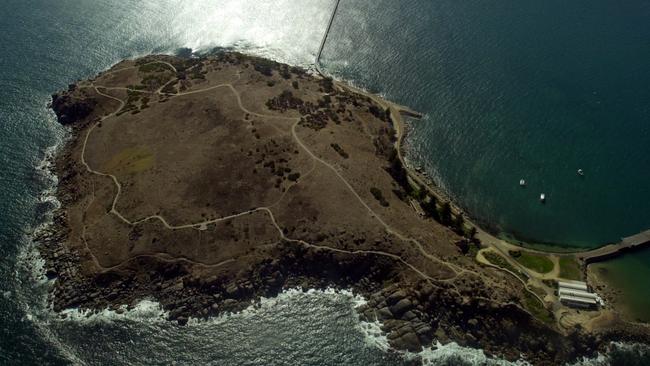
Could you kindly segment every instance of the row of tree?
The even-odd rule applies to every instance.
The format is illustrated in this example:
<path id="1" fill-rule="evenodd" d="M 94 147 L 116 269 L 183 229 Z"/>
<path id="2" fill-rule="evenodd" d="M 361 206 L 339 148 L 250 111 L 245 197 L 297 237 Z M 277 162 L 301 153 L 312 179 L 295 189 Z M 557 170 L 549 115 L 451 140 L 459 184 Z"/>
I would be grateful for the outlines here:
<path id="1" fill-rule="evenodd" d="M 395 148 L 389 155 L 389 165 L 386 169 L 395 181 L 399 184 L 403 191 L 395 192 L 403 200 L 409 196 L 419 202 L 424 212 L 430 217 L 442 224 L 451 228 L 457 233 L 473 240 L 476 233 L 476 228 L 472 225 L 467 231 L 465 228 L 465 221 L 462 215 L 453 215 L 451 204 L 447 201 L 443 202 L 438 206 L 438 201 L 435 196 L 427 194 L 424 189 L 418 189 L 411 186 L 408 181 L 408 173 L 399 158 Z"/>

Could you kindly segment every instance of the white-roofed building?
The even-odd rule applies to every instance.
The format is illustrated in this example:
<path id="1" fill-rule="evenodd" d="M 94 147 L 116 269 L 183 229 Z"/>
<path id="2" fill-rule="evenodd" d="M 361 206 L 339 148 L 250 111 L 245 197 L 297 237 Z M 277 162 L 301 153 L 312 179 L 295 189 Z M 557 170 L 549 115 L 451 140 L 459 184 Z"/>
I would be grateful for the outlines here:
<path id="1" fill-rule="evenodd" d="M 578 290 L 587 291 L 588 291 L 587 283 L 579 281 L 563 280 L 559 280 L 558 283 L 559 288 L 570 288 Z"/>
<path id="2" fill-rule="evenodd" d="M 567 306 L 583 308 L 596 308 L 600 302 L 598 295 L 590 292 L 589 292 L 587 284 L 585 282 L 575 281 L 558 281 L 558 296 L 561 303 Z"/>

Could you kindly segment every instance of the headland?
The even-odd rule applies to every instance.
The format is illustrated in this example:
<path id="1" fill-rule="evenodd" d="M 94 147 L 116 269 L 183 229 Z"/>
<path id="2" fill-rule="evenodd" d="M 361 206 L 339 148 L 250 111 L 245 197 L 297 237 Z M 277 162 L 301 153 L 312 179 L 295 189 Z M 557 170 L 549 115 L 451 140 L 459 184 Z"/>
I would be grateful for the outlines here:
<path id="1" fill-rule="evenodd" d="M 646 327 L 602 320 L 602 313 L 589 314 L 581 321 L 562 321 L 549 299 L 548 289 L 538 289 L 509 263 L 518 262 L 481 240 L 486 235 L 470 223 L 448 201 L 444 201 L 404 163 L 400 146 L 406 131 L 401 115 L 417 113 L 329 78 L 310 74 L 303 69 L 237 53 L 221 53 L 195 59 L 158 55 L 123 61 L 93 78 L 70 85 L 67 90 L 53 95 L 52 106 L 60 123 L 70 127 L 71 137 L 54 161 L 59 181 L 57 194 L 62 206 L 55 214 L 54 226 L 39 237 L 48 277 L 55 279 L 50 296 L 54 312 L 77 307 L 94 311 L 131 306 L 144 299 L 156 299 L 169 313 L 170 319 L 184 325 L 190 317 L 203 318 L 241 310 L 262 297 L 274 296 L 285 288 L 350 288 L 369 299 L 359 313 L 364 320 L 380 320 L 393 348 L 417 351 L 437 340 L 475 347 L 508 359 L 524 358 L 534 364 L 553 364 L 596 353 L 611 340 L 648 340 Z M 544 284 L 544 278 L 533 277 L 534 284 Z M 506 261 L 495 264 L 497 256 Z"/>

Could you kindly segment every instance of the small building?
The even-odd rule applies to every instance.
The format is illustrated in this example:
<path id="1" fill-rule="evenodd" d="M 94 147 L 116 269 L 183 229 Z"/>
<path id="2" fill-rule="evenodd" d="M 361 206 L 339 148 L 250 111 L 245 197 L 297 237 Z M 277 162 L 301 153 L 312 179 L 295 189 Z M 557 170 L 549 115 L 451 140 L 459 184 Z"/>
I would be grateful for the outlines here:
<path id="1" fill-rule="evenodd" d="M 558 281 L 558 295 L 560 302 L 566 306 L 587 309 L 597 308 L 599 304 L 603 304 L 598 295 L 590 292 L 586 283 L 578 281 Z"/>
<path id="2" fill-rule="evenodd" d="M 561 296 L 567 296 L 582 297 L 586 298 L 597 299 L 598 297 L 596 294 L 588 292 L 578 290 L 568 289 L 561 289 L 559 290 L 558 291 L 558 295 Z"/>
<path id="3" fill-rule="evenodd" d="M 560 300 L 563 304 L 567 306 L 580 308 L 589 309 L 595 308 L 599 305 L 596 299 L 574 296 L 561 295 Z"/>
<path id="4" fill-rule="evenodd" d="M 588 291 L 588 287 L 586 283 L 581 281 L 564 280 L 560 280 L 559 282 L 558 280 L 558 287 L 561 288 L 573 289 L 577 290 Z"/>

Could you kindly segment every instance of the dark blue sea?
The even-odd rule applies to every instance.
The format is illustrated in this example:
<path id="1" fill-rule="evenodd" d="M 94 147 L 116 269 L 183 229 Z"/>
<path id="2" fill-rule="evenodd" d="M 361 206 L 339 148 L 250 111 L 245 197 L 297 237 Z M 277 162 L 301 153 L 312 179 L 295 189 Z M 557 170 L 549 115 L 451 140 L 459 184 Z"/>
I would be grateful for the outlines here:
<path id="1" fill-rule="evenodd" d="M 412 122 L 409 158 L 421 166 L 474 218 L 511 239 L 576 247 L 591 247 L 650 227 L 650 42 L 650 0 L 573 0 L 448 0 L 396 1 L 342 0 L 320 61 L 324 71 L 425 113 L 425 119 Z M 57 202 L 51 196 L 57 178 L 50 175 L 44 161 L 68 136 L 46 107 L 52 93 L 79 79 L 87 78 L 121 60 L 151 53 L 206 52 L 216 47 L 225 47 L 311 68 L 334 5 L 332 0 L 291 1 L 65 0 L 3 0 L 0 11 L 0 364 L 15 365 L 400 365 L 415 357 L 422 357 L 427 365 L 462 365 L 506 364 L 499 360 L 488 360 L 481 351 L 451 345 L 430 348 L 419 355 L 390 353 L 376 324 L 360 323 L 354 309 L 363 300 L 347 292 L 287 292 L 241 313 L 178 327 L 165 321 L 157 303 L 146 301 L 125 316 L 107 312 L 89 317 L 72 310 L 64 320 L 49 312 L 45 298 L 49 284 L 39 272 L 38 248 L 29 240 L 33 232 L 47 223 Z M 625 344 L 620 350 L 582 364 L 649 364 L 647 349 Z M 536 199 L 542 191 L 549 198 L 544 206 Z M 517 185 L 522 177 L 530 183 L 525 190 Z M 650 263 L 636 263 L 641 270 L 650 271 Z M 585 170 L 585 177 L 575 175 L 578 168 Z M 648 292 L 648 282 L 636 288 Z"/>

